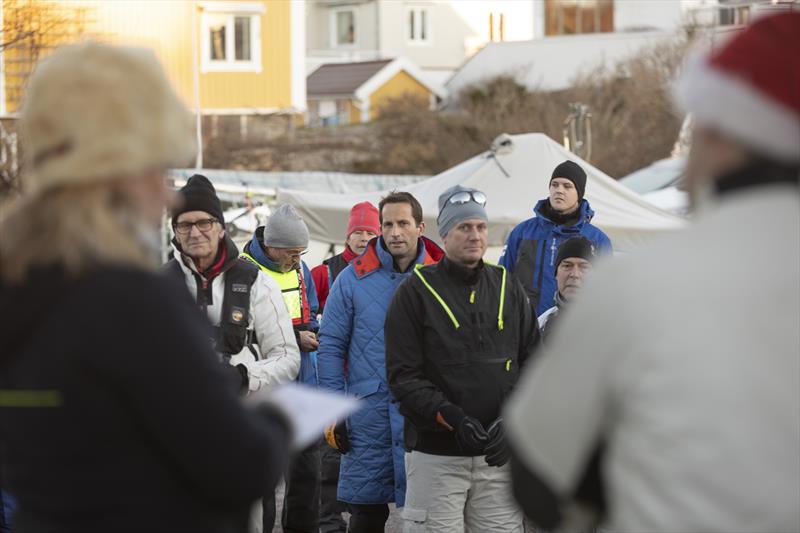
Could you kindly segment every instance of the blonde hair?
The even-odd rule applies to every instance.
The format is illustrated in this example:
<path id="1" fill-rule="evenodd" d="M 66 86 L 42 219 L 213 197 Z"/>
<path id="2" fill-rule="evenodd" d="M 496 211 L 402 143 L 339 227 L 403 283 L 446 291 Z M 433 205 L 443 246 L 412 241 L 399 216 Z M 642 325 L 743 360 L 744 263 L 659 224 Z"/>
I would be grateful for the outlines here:
<path id="1" fill-rule="evenodd" d="M 151 256 L 133 233 L 123 214 L 128 208 L 125 201 L 117 192 L 113 182 L 54 188 L 37 195 L 24 195 L 13 200 L 0 210 L 0 277 L 9 284 L 23 283 L 32 270 L 38 267 L 57 266 L 63 268 L 68 275 L 77 276 L 101 265 L 120 265 L 150 269 L 155 267 Z"/>

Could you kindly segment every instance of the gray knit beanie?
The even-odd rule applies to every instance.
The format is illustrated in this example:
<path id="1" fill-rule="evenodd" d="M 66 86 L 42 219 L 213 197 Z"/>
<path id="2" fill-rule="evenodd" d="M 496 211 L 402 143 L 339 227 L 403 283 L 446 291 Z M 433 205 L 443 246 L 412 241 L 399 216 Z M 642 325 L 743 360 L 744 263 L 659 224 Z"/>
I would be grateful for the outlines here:
<path id="1" fill-rule="evenodd" d="M 297 212 L 294 207 L 288 204 L 283 204 L 274 210 L 267 220 L 263 236 L 264 245 L 275 248 L 307 248 L 309 241 L 309 231 L 303 219 Z"/>
<path id="2" fill-rule="evenodd" d="M 455 204 L 447 201 L 459 192 L 467 192 L 471 193 L 480 191 L 470 188 L 466 188 L 460 185 L 456 185 L 444 191 L 438 198 L 439 214 L 437 221 L 439 234 L 442 239 L 457 223 L 464 220 L 473 219 L 480 219 L 488 222 L 488 217 L 483 205 L 471 200 L 465 203 Z"/>

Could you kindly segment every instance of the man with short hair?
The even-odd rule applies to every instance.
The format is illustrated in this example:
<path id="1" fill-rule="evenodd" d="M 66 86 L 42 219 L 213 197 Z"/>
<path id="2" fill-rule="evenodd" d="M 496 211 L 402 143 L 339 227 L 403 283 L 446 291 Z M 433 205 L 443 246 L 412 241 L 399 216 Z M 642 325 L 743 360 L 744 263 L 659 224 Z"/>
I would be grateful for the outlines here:
<path id="1" fill-rule="evenodd" d="M 543 313 L 538 320 L 543 342 L 547 342 L 547 338 L 552 331 L 554 324 L 558 322 L 559 315 L 564 305 L 572 300 L 583 287 L 584 277 L 593 268 L 594 254 L 594 245 L 584 237 L 572 237 L 563 242 L 559 248 L 556 260 L 556 272 L 557 292 L 554 298 L 554 306 Z"/>
<path id="2" fill-rule="evenodd" d="M 316 351 L 318 347 L 317 295 L 309 268 L 301 258 L 306 253 L 309 242 L 308 227 L 292 205 L 285 204 L 276 208 L 269 217 L 265 225 L 257 228 L 251 241 L 246 245 L 242 256 L 256 265 L 278 284 L 282 292 L 284 306 L 288 311 L 293 324 L 294 334 L 301 351 L 301 366 L 298 378 L 299 382 L 312 386 L 317 386 Z M 281 522 L 285 533 L 316 533 L 318 529 L 320 484 L 320 463 L 319 446 L 311 446 L 293 458 L 286 481 L 286 488 Z M 274 499 L 265 498 L 263 519 L 264 531 L 271 531 L 274 525 L 276 512 Z"/>
<path id="3" fill-rule="evenodd" d="M 538 202 L 534 209 L 535 216 L 522 222 L 513 229 L 503 249 L 499 262 L 522 283 L 538 317 L 550 307 L 556 292 L 555 271 L 555 260 L 559 245 L 565 240 L 574 236 L 584 236 L 593 243 L 599 254 L 610 254 L 612 250 L 611 242 L 603 231 L 590 223 L 595 213 L 584 196 L 587 180 L 586 172 L 577 163 L 567 160 L 555 167 L 549 185 L 549 197 Z"/>
<path id="4" fill-rule="evenodd" d="M 344 251 L 326 260 L 311 271 L 319 301 L 319 313 L 324 313 L 325 304 L 331 287 L 340 273 L 357 257 L 364 253 L 369 241 L 380 233 L 379 213 L 376 207 L 369 202 L 363 202 L 353 206 L 350 212 Z M 347 525 L 341 514 L 346 510 L 336 497 L 340 466 L 340 453 L 328 446 L 323 446 L 321 453 L 320 533 L 333 533 L 346 531 Z"/>
<path id="5" fill-rule="evenodd" d="M 397 290 L 388 311 L 385 328 L 387 380 L 405 418 L 404 438 L 406 450 L 407 484 L 406 505 L 403 511 L 405 531 L 439 533 L 462 531 L 473 533 L 493 531 L 522 532 L 523 514 L 510 497 L 511 482 L 507 463 L 508 457 L 500 409 L 517 380 L 521 368 L 538 342 L 538 328 L 522 286 L 501 267 L 483 263 L 488 240 L 488 218 L 484 207 L 487 197 L 480 191 L 455 185 L 440 195 L 438 225 L 447 256 L 438 264 L 419 267 Z"/>
<path id="6" fill-rule="evenodd" d="M 574 334 L 557 334 L 535 366 L 524 377 L 506 409 L 516 496 L 536 525 L 545 530 L 579 530 L 565 523 L 582 481 L 594 478 L 595 502 L 607 502 L 601 530 L 634 532 L 717 531 L 735 532 L 800 531 L 800 268 L 800 55 L 786 51 L 800 49 L 800 12 L 765 15 L 706 56 L 687 63 L 677 87 L 678 100 L 695 121 L 685 180 L 697 211 L 690 228 L 641 253 L 593 272 L 593 279 L 559 327 Z"/>
<path id="7" fill-rule="evenodd" d="M 236 245 L 226 233 L 221 203 L 211 182 L 204 176 L 197 174 L 189 178 L 179 193 L 182 198 L 180 205 L 172 210 L 172 224 L 175 236 L 173 242 L 175 257 L 163 267 L 165 271 L 183 280 L 201 311 L 206 314 L 214 329 L 215 350 L 239 372 L 241 391 L 255 391 L 263 387 L 292 381 L 296 377 L 300 364 L 300 353 L 291 333 L 291 322 L 282 302 L 280 289 L 275 282 L 248 262 L 240 259 Z"/>
<path id="8" fill-rule="evenodd" d="M 403 421 L 386 381 L 385 353 L 383 340 L 386 311 L 394 291 L 402 281 L 410 276 L 416 265 L 435 263 L 442 255 L 441 248 L 422 236 L 425 229 L 421 205 L 413 196 L 406 192 L 392 192 L 379 203 L 381 236 L 370 241 L 365 252 L 351 263 L 338 277 L 331 290 L 322 324 L 319 357 L 320 387 L 336 391 L 342 391 L 361 399 L 363 407 L 343 423 L 336 424 L 325 433 L 327 442 L 342 453 L 338 495 L 339 500 L 347 504 L 351 515 L 349 529 L 350 533 L 372 533 L 383 531 L 389 512 L 388 503 L 395 502 L 398 507 L 403 506 L 405 497 L 405 474 L 402 435 Z"/>

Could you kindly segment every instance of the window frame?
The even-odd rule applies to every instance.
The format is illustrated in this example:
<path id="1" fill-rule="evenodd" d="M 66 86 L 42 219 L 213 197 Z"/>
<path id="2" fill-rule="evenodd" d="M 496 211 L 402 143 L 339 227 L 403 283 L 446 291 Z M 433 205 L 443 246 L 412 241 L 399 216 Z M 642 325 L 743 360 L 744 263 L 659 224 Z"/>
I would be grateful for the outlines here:
<path id="1" fill-rule="evenodd" d="M 430 5 L 410 5 L 406 7 L 404 28 L 405 26 L 405 31 L 406 43 L 411 46 L 431 46 L 433 41 L 432 34 L 432 10 Z M 425 12 L 425 27 L 426 39 L 420 39 L 417 33 L 417 28 L 421 26 L 423 12 Z M 412 37 L 411 28 L 410 15 L 414 17 L 414 34 Z"/>
<path id="2" fill-rule="evenodd" d="M 229 10 L 205 9 L 201 14 L 201 73 L 224 72 L 236 72 L 261 73 L 263 69 L 261 54 L 261 12 L 250 10 L 229 9 Z M 225 60 L 211 60 L 211 39 L 210 35 L 211 23 L 211 18 L 217 16 L 226 16 L 225 33 L 226 31 Z M 235 20 L 238 16 L 248 18 L 250 22 L 250 60 L 235 60 Z"/>
<path id="3" fill-rule="evenodd" d="M 357 48 L 359 41 L 358 20 L 356 6 L 342 6 L 330 9 L 329 31 L 330 29 L 330 44 L 331 48 L 342 49 Z M 338 43 L 338 14 L 343 12 L 351 12 L 353 17 L 354 36 L 353 43 Z"/>

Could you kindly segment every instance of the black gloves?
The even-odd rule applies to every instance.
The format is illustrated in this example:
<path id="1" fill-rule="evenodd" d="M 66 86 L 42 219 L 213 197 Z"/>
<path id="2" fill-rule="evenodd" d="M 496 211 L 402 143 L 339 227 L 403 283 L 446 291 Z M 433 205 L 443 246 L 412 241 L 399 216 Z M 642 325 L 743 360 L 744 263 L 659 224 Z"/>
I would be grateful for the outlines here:
<path id="1" fill-rule="evenodd" d="M 233 366 L 226 362 L 222 363 L 224 372 L 225 372 L 234 388 L 237 393 L 242 395 L 246 394 L 249 388 L 249 378 L 248 371 L 245 365 L 241 364 Z"/>
<path id="2" fill-rule="evenodd" d="M 511 453 L 505 438 L 505 434 L 502 422 L 502 418 L 499 418 L 490 425 L 486 431 L 489 437 L 489 441 L 485 449 L 486 461 L 489 466 L 494 466 L 499 467 L 505 465 L 509 460 Z"/>
<path id="3" fill-rule="evenodd" d="M 463 452 L 474 455 L 482 455 L 486 446 L 489 442 L 489 436 L 479 420 L 468 416 L 457 406 L 450 404 L 443 404 L 439 409 L 437 419 L 441 423 L 455 432 L 456 440 Z"/>
<path id="4" fill-rule="evenodd" d="M 324 433 L 325 439 L 329 446 L 343 454 L 348 453 L 351 449 L 348 432 L 345 421 L 341 421 L 326 428 Z"/>

